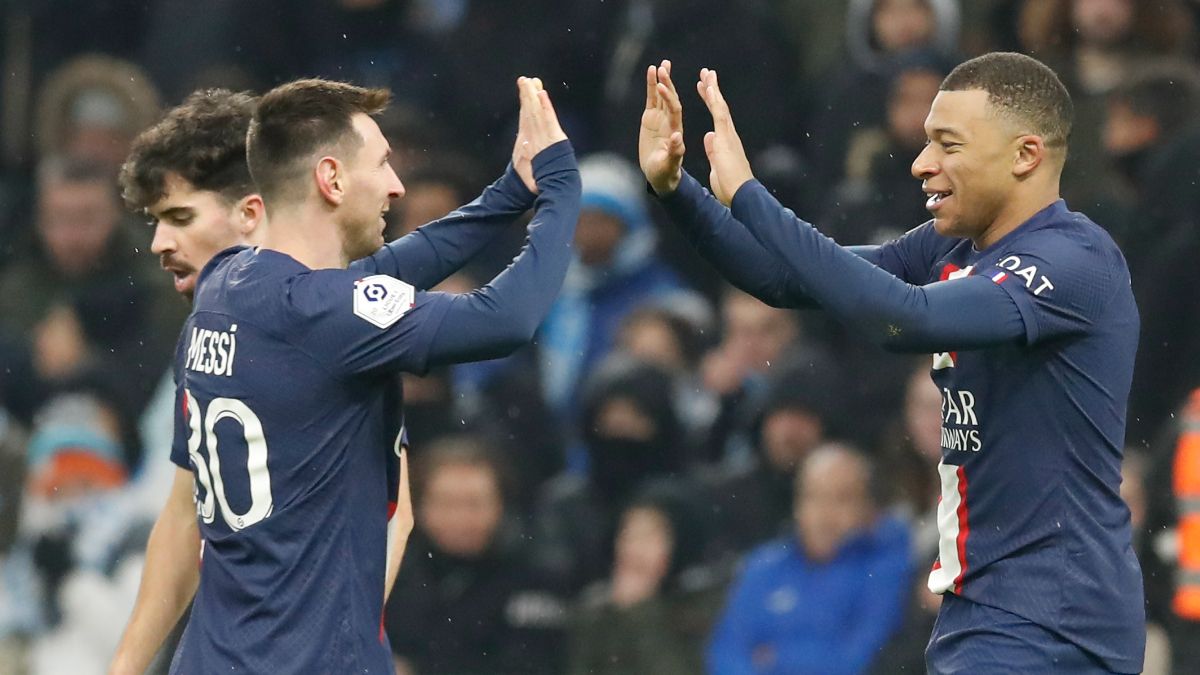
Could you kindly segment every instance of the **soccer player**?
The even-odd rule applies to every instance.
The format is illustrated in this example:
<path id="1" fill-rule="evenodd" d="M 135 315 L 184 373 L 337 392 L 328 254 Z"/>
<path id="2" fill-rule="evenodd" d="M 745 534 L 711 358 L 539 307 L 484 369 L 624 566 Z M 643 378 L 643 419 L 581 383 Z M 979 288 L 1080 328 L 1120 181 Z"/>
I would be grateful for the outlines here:
<path id="1" fill-rule="evenodd" d="M 995 52 L 963 63 L 944 79 L 925 124 L 929 142 L 911 166 L 926 195 L 933 220 L 884 245 L 846 250 L 780 205 L 753 176 L 714 71 L 703 69 L 697 87 L 715 124 L 703 141 L 711 167 L 711 195 L 679 168 L 683 153 L 681 105 L 666 62 L 647 71 L 647 102 L 640 133 L 640 161 L 650 185 L 699 251 L 737 285 L 773 306 L 820 306 L 857 328 L 864 337 L 895 351 L 933 353 L 932 376 L 942 393 L 942 493 L 939 509 L 940 552 L 927 584 L 944 598 L 926 657 L 930 673 L 1027 673 L 1140 672 L 1145 639 L 1141 572 L 1131 546 L 1130 516 L 1118 493 L 1127 398 L 1138 332 L 1138 317 L 1123 256 L 1104 230 L 1058 198 L 1072 115 L 1071 98 L 1055 74 L 1032 57 Z"/>
<path id="2" fill-rule="evenodd" d="M 174 274 L 176 290 L 190 299 L 198 272 L 218 252 L 234 245 L 252 243 L 262 211 L 246 162 L 246 134 L 256 100 L 248 94 L 217 90 L 196 91 L 156 125 L 138 137 L 120 178 L 129 207 L 148 214 L 156 225 L 151 251 L 162 258 L 163 267 Z M 199 576 L 200 538 L 193 495 L 195 480 L 190 470 L 179 466 L 171 495 L 159 516 L 149 542 L 140 593 L 131 618 L 112 665 L 113 673 L 143 672 L 194 595 Z M 402 278 L 420 289 L 435 285 L 504 231 L 503 225 L 532 205 L 534 184 L 531 163 L 520 155 L 520 132 L 513 162 L 504 175 L 473 202 L 385 247 L 406 271 Z M 392 519 L 385 590 L 391 589 L 412 523 L 404 452 L 397 458 L 390 440 L 383 444 L 388 455 L 390 509 L 397 510 Z"/>
<path id="3" fill-rule="evenodd" d="M 193 610 L 171 668 L 173 672 L 391 672 L 391 654 L 379 625 L 383 602 L 387 486 L 384 454 L 372 451 L 390 434 L 385 418 L 392 376 L 399 371 L 422 372 L 435 365 L 502 356 L 529 340 L 562 284 L 579 209 L 579 176 L 572 148 L 560 128 L 547 94 L 531 79 L 521 77 L 522 156 L 531 159 L 538 195 L 526 247 L 508 268 L 480 291 L 457 295 L 423 292 L 401 278 L 408 272 L 382 241 L 383 213 L 404 188 L 387 162 L 389 147 L 372 117 L 386 106 L 387 92 L 320 80 L 303 80 L 278 87 L 260 98 L 248 135 L 247 159 L 266 212 L 259 226 L 259 247 L 229 249 L 218 254 L 198 275 L 193 312 L 184 327 L 182 385 L 183 398 L 171 460 L 194 471 L 204 554 Z"/>

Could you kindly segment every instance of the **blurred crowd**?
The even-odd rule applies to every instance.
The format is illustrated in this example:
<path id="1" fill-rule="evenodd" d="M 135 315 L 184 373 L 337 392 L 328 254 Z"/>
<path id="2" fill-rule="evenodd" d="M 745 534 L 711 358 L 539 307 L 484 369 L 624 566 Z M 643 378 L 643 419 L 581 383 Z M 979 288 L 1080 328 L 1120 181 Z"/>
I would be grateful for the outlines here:
<path id="1" fill-rule="evenodd" d="M 172 349 L 188 308 L 148 250 L 152 230 L 122 207 L 115 177 L 133 138 L 196 87 L 260 91 L 298 76 L 320 76 L 391 88 L 396 102 L 381 121 L 408 195 L 390 211 L 389 236 L 399 236 L 471 199 L 505 167 L 516 127 L 515 77 L 540 75 L 581 158 L 583 206 L 572 267 L 558 302 L 532 345 L 505 359 L 450 368 L 404 381 L 417 523 L 384 624 L 401 673 L 924 673 L 923 651 L 940 599 L 923 588 L 935 552 L 941 395 L 928 378 L 929 360 L 887 356 L 820 314 L 776 310 L 724 285 L 662 216 L 635 164 L 645 65 L 670 57 L 681 85 L 703 66 L 716 67 L 758 177 L 791 208 L 842 244 L 881 243 L 926 220 L 925 198 L 908 168 L 925 141 L 923 121 L 941 80 L 961 59 L 991 50 L 1023 50 L 1054 67 L 1075 97 L 1076 122 L 1062 188 L 1066 201 L 1106 228 L 1126 253 L 1141 314 L 1142 336 L 1129 412 L 1124 486 L 1146 579 L 1150 637 L 1146 672 L 1200 673 L 1200 162 L 1200 0 L 184 0 L 11 0 L 0 5 L 0 436 L 0 673 L 102 673 L 134 600 L 146 537 L 171 485 Z M 473 289 L 509 262 L 525 238 L 521 223 L 445 287 Z M 707 178 L 700 137 L 707 123 L 698 99 L 683 85 L 689 172 Z"/>

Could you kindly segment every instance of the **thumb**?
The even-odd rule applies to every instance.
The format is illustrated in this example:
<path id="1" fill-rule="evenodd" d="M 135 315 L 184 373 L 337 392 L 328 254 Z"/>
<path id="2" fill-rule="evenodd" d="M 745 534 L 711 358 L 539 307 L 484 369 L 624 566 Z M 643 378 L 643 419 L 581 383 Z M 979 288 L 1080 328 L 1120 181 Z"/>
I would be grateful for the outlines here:
<path id="1" fill-rule="evenodd" d="M 682 132 L 674 132 L 670 137 L 668 143 L 668 152 L 673 157 L 681 157 L 684 153 L 684 144 Z"/>
<path id="2" fill-rule="evenodd" d="M 713 160 L 717 154 L 715 144 L 716 146 L 716 136 L 715 132 L 709 131 L 704 136 L 703 140 L 706 154 L 710 160 Z"/>

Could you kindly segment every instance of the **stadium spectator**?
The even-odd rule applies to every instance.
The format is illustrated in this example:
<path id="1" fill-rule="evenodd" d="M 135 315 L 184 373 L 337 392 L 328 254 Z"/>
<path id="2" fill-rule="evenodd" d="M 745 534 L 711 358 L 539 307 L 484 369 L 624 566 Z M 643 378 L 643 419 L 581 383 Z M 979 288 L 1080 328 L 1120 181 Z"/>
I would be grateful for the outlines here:
<path id="1" fill-rule="evenodd" d="M 919 52 L 896 57 L 884 69 L 881 75 L 886 78 L 885 120 L 880 125 L 864 125 L 854 129 L 848 143 L 844 178 L 834 189 L 824 205 L 826 216 L 821 219 L 822 230 L 843 245 L 883 243 L 904 233 L 899 223 L 918 223 L 928 218 L 924 195 L 915 187 L 911 174 L 911 161 L 920 151 L 926 141 L 924 121 L 940 83 L 954 65 L 933 52 Z"/>
<path id="2" fill-rule="evenodd" d="M 614 356 L 597 368 L 584 387 L 578 432 L 588 455 L 586 473 L 564 473 L 546 484 L 536 506 L 534 538 L 540 566 L 562 587 L 577 591 L 609 572 L 618 515 L 642 482 L 652 478 L 674 475 L 683 470 L 688 453 L 680 427 L 670 375 L 657 367 Z"/>
<path id="3" fill-rule="evenodd" d="M 575 254 L 563 290 L 539 332 L 539 362 L 546 400 L 569 421 L 577 410 L 580 385 L 593 368 L 612 350 L 621 321 L 641 303 L 680 290 L 680 282 L 675 273 L 656 257 L 657 235 L 647 210 L 644 184 L 634 166 L 614 154 L 601 154 L 584 157 L 579 164 L 583 188 L 580 219 L 574 243 Z"/>
<path id="4" fill-rule="evenodd" d="M 128 153 L 130 144 L 138 132 L 152 123 L 159 112 L 159 96 L 146 74 L 136 64 L 100 54 L 90 54 L 70 60 L 50 75 L 42 87 L 38 98 L 35 121 L 39 155 L 43 157 L 62 156 L 98 164 L 114 175 Z"/>
<path id="5" fill-rule="evenodd" d="M 1121 206 L 1120 201 L 1109 194 L 1114 168 L 1104 153 L 1102 135 L 1106 110 L 1106 95 L 1122 82 L 1153 61 L 1165 57 L 1186 58 L 1195 45 L 1196 36 L 1192 19 L 1179 0 L 1158 0 L 1154 2 L 1131 0 L 1025 0 L 1019 18 L 1019 33 L 1023 50 L 1047 63 L 1059 73 L 1072 96 L 1075 109 L 1075 123 L 1071 143 L 1071 155 L 1063 174 L 1063 194 L 1072 203 L 1100 206 L 1096 210 L 1100 225 L 1109 226 L 1104 211 Z"/>
<path id="6" fill-rule="evenodd" d="M 587 590 L 572 628 L 570 658 L 567 672 L 573 675 L 616 675 L 626 673 L 650 673 L 666 675 L 688 675 L 702 671 L 702 650 L 719 598 L 713 575 L 695 565 L 700 562 L 708 529 L 699 495 L 687 482 L 664 480 L 646 484 L 624 509 L 616 535 L 614 561 L 610 579 Z"/>
<path id="7" fill-rule="evenodd" d="M 795 499 L 794 489 L 796 471 L 813 451 L 825 442 L 835 428 L 834 418 L 840 407 L 830 374 L 813 368 L 792 366 L 781 371 L 769 381 L 760 417 L 754 423 L 755 439 L 754 452 L 750 457 L 732 458 L 712 468 L 702 468 L 698 474 L 705 489 L 715 527 L 710 555 L 714 560 L 728 559 L 779 535 L 791 521 Z"/>
<path id="8" fill-rule="evenodd" d="M 170 343 L 183 310 L 164 291 L 148 257 L 138 255 L 125 224 L 111 174 L 100 165 L 52 156 L 39 165 L 36 224 L 37 242 L 32 249 L 8 266 L 0 280 L 0 324 L 15 334 L 28 336 L 37 374 L 44 380 L 61 379 L 90 366 L 108 370 L 121 386 L 122 393 L 138 410 L 145 402 L 170 352 Z"/>
<path id="9" fill-rule="evenodd" d="M 94 620 L 94 605 L 74 601 L 79 595 L 66 596 L 74 580 L 88 576 L 104 589 L 117 585 L 125 590 L 110 597 L 102 593 L 92 597 L 104 606 L 123 609 L 132 602 L 134 589 L 123 583 L 124 575 L 116 573 L 124 556 L 141 546 L 137 536 L 124 537 L 126 523 L 116 508 L 129 475 L 125 458 L 136 453 L 134 430 L 128 413 L 113 402 L 112 388 L 94 374 L 82 374 L 57 386 L 36 414 L 29 440 L 20 521 L 15 542 L 0 564 L 0 640 L 23 638 L 31 672 L 97 672 L 109 652 L 115 647 L 119 634 Z M 84 630 L 86 649 L 64 654 L 51 631 L 76 631 L 76 623 L 93 630 Z"/>
<path id="10" fill-rule="evenodd" d="M 1114 219 L 1113 230 L 1127 259 L 1142 320 L 1138 357 L 1130 398 L 1129 443 L 1145 446 L 1190 385 L 1200 380 L 1200 297 L 1178 290 L 1200 288 L 1200 266 L 1194 263 L 1200 256 L 1200 127 L 1195 123 L 1200 109 L 1200 80 L 1195 67 L 1165 63 L 1137 72 L 1120 84 L 1108 97 L 1107 116 L 1103 130 L 1105 151 L 1121 172 L 1126 190 L 1132 190 L 1131 208 L 1121 219 Z"/>
<path id="11" fill-rule="evenodd" d="M 911 568 L 908 534 L 901 520 L 880 515 L 876 489 L 881 478 L 866 455 L 848 446 L 831 444 L 812 452 L 796 475 L 794 532 L 753 551 L 734 586 L 708 649 L 707 670 L 714 675 L 739 672 L 816 674 L 861 673 L 873 662 L 875 655 L 900 624 Z"/>
<path id="12" fill-rule="evenodd" d="M 565 631 L 568 610 L 534 573 L 528 554 L 528 545 L 506 503 L 507 463 L 497 449 L 475 436 L 450 436 L 429 445 L 413 465 L 417 473 L 415 509 L 417 524 L 386 611 L 385 622 L 393 652 L 405 668 L 421 674 L 543 673 L 561 672 L 564 655 L 560 647 Z"/>
<path id="13" fill-rule="evenodd" d="M 915 564 L 922 569 L 936 559 L 938 538 L 937 505 L 940 495 L 937 466 L 941 458 L 942 398 L 937 386 L 929 381 L 929 362 L 923 358 L 914 365 L 907 380 L 904 401 L 898 420 L 885 435 L 882 461 L 891 477 L 889 501 L 896 506 L 899 514 L 909 520 L 913 533 L 913 551 Z"/>
<path id="14" fill-rule="evenodd" d="M 1139 553 L 1146 570 L 1147 616 L 1165 626 L 1169 637 L 1171 672 L 1181 675 L 1196 672 L 1200 665 L 1200 522 L 1200 389 L 1192 390 L 1152 444 L 1145 475 L 1146 493 L 1145 533 Z"/>
<path id="15" fill-rule="evenodd" d="M 803 350 L 799 348 L 800 322 L 796 313 L 768 306 L 740 290 L 728 288 L 721 300 L 722 341 L 706 354 L 699 367 L 704 387 L 719 399 L 719 410 L 709 431 L 703 457 L 710 461 L 719 461 L 728 456 L 747 455 L 753 445 L 752 426 L 760 411 L 769 374 L 788 360 L 822 361 L 817 350 L 805 345 Z M 815 356 L 807 357 L 806 351 L 813 351 Z"/>
<path id="16" fill-rule="evenodd" d="M 715 315 L 707 300 L 697 294 L 674 293 L 667 297 L 645 303 L 630 313 L 622 323 L 617 336 L 617 352 L 658 366 L 671 373 L 681 422 L 687 432 L 689 447 L 704 448 L 706 434 L 718 411 L 718 399 L 703 387 L 699 370 L 699 364 L 714 332 Z"/>
<path id="17" fill-rule="evenodd" d="M 814 124 L 806 146 L 816 165 L 823 169 L 813 178 L 822 182 L 823 188 L 830 189 L 845 177 L 847 152 L 852 134 L 859 129 L 885 126 L 889 73 L 898 57 L 920 51 L 931 52 L 952 61 L 958 52 L 959 0 L 851 0 L 847 5 L 845 54 L 821 80 Z"/>

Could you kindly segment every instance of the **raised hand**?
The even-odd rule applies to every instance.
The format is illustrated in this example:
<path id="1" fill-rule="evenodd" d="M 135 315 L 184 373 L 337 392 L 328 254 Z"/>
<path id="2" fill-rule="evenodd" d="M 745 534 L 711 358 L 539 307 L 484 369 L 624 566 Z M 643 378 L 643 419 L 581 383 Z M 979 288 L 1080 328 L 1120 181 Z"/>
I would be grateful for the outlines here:
<path id="1" fill-rule="evenodd" d="M 517 83 L 520 106 L 518 131 L 512 158 L 514 168 L 528 189 L 537 194 L 531 163 L 534 156 L 554 143 L 568 139 L 560 125 L 554 108 L 539 78 L 519 77 Z"/>
<path id="2" fill-rule="evenodd" d="M 683 138 L 682 109 L 679 97 L 670 75 L 671 64 L 669 60 L 663 60 L 659 66 L 649 66 L 646 73 L 647 100 L 641 121 L 639 136 L 639 162 L 643 172 L 653 189 L 660 195 L 672 192 L 677 188 L 682 176 L 681 165 L 685 150 Z"/>
<path id="3" fill-rule="evenodd" d="M 754 178 L 741 141 L 733 122 L 729 108 L 720 91 L 716 71 L 705 68 L 701 70 L 700 79 L 697 84 L 698 93 L 705 102 L 713 119 L 714 131 L 707 133 L 704 138 L 705 151 L 710 163 L 710 188 L 717 199 L 728 206 L 739 188 L 745 183 Z"/>

